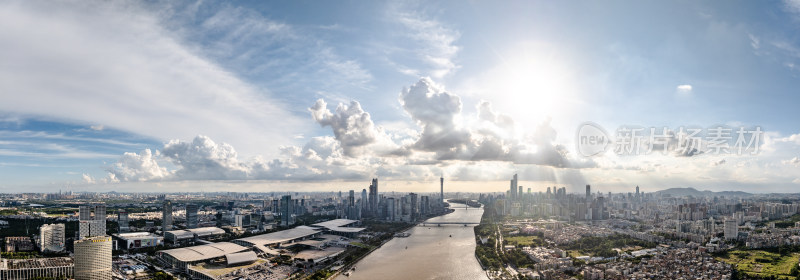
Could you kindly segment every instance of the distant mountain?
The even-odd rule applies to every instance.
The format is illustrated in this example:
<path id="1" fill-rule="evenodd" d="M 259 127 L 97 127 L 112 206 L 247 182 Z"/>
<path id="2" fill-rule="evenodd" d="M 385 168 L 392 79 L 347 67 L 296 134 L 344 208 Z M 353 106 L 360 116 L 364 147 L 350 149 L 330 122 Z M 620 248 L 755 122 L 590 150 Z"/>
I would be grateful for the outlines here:
<path id="1" fill-rule="evenodd" d="M 752 194 L 750 193 L 738 191 L 729 191 L 715 192 L 706 190 L 704 191 L 700 191 L 690 187 L 686 188 L 672 188 L 659 191 L 655 193 L 665 195 L 666 194 L 670 195 L 674 197 L 691 196 L 701 197 L 702 196 L 752 196 Z"/>

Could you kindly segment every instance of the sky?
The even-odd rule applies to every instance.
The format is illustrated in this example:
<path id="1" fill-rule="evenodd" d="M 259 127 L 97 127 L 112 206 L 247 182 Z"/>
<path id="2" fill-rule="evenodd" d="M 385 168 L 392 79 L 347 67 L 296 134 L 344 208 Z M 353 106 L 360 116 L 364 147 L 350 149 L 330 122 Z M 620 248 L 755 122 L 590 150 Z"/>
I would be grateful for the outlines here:
<path id="1" fill-rule="evenodd" d="M 450 191 L 490 192 L 507 190 L 512 174 L 519 174 L 520 184 L 537 192 L 555 186 L 579 193 L 587 183 L 601 192 L 654 191 L 674 187 L 755 192 L 795 192 L 800 186 L 800 95 L 800 0 L 759 2 L 669 1 L 578 1 L 569 3 L 546 1 L 283 1 L 3 1 L 0 5 L 0 192 L 115 191 L 183 192 L 188 191 L 333 191 L 366 188 L 370 178 L 380 178 L 382 191 L 436 191 L 440 175 Z M 586 133 L 603 136 L 605 143 L 597 153 L 587 154 Z"/>

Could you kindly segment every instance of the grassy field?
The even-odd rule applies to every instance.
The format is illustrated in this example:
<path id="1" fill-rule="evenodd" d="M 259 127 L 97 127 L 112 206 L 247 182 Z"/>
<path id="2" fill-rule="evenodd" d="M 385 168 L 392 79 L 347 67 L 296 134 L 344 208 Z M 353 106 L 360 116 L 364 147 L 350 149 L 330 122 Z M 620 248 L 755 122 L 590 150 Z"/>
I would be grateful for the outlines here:
<path id="1" fill-rule="evenodd" d="M 504 237 L 504 241 L 507 241 L 509 245 L 513 245 L 532 246 L 538 246 L 544 243 L 543 242 L 543 241 L 540 237 L 536 236 L 510 236 L 508 237 Z"/>
<path id="2" fill-rule="evenodd" d="M 774 279 L 797 279 L 791 273 L 792 267 L 797 265 L 800 258 L 800 253 L 793 253 L 781 255 L 780 254 L 768 252 L 760 250 L 751 250 L 747 251 L 729 251 L 726 256 L 718 257 L 717 259 L 724 262 L 735 265 L 740 272 L 747 275 L 764 278 L 774 276 Z"/>

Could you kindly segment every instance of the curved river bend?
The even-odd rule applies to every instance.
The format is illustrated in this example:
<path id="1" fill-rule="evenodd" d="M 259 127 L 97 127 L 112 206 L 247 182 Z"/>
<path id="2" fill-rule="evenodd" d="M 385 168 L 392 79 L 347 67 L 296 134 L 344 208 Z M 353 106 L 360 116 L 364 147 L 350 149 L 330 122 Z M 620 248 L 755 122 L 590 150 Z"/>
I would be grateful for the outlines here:
<path id="1" fill-rule="evenodd" d="M 342 275 L 338 276 L 336 280 L 410 279 L 488 279 L 475 257 L 475 238 L 473 226 L 453 225 L 444 225 L 440 227 L 434 226 L 417 226 L 409 230 L 412 236 L 405 238 L 394 238 L 367 256 L 356 264 L 356 269 L 349 277 Z M 465 205 L 450 203 L 455 212 L 442 216 L 431 218 L 425 222 L 480 222 L 483 209 L 473 208 L 465 209 Z"/>

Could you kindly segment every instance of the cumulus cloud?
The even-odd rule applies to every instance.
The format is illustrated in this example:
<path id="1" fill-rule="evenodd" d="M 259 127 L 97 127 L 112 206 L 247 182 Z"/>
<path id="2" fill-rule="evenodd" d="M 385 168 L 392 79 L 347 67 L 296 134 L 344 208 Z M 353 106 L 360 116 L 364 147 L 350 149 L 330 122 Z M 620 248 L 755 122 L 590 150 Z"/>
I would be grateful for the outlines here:
<path id="1" fill-rule="evenodd" d="M 146 149 L 139 153 L 125 152 L 121 158 L 106 169 L 110 174 L 111 178 L 123 181 L 143 181 L 160 180 L 170 175 L 166 168 L 159 166 L 156 158 L 160 155 L 157 151 L 155 156 L 150 149 Z"/>
<path id="2" fill-rule="evenodd" d="M 594 167 L 594 162 L 590 160 L 578 161 L 570 161 L 566 147 L 555 143 L 557 134 L 550 124 L 550 120 L 546 120 L 524 139 L 517 139 L 514 130 L 514 122 L 511 117 L 495 112 L 488 101 L 481 101 L 477 106 L 477 125 L 470 127 L 463 126 L 462 104 L 459 96 L 445 91 L 443 87 L 436 84 L 429 78 L 422 78 L 412 86 L 403 90 L 400 95 L 400 102 L 404 109 L 422 130 L 416 142 L 409 146 L 410 149 L 426 152 L 434 152 L 437 160 L 485 161 L 507 161 L 522 164 L 536 164 L 567 168 Z"/>
<path id="3" fill-rule="evenodd" d="M 185 142 L 177 140 L 173 140 L 164 145 L 161 155 L 169 159 L 174 165 L 181 167 L 176 171 L 175 175 L 183 179 L 213 179 L 217 178 L 236 179 L 243 179 L 247 178 L 248 167 L 239 162 L 237 153 L 233 147 L 226 143 L 216 143 L 208 137 L 200 135 L 194 138 L 192 142 Z"/>
<path id="4" fill-rule="evenodd" d="M 139 153 L 126 153 L 116 162 L 108 168 L 109 178 L 104 180 L 129 182 L 146 181 L 213 180 L 326 180 L 363 179 L 373 172 L 370 161 L 345 157 L 339 142 L 332 137 L 313 137 L 304 147 L 292 146 L 280 146 L 280 155 L 274 159 L 268 160 L 258 156 L 246 161 L 241 160 L 233 147 L 226 143 L 217 143 L 208 137 L 200 135 L 189 141 L 173 140 L 164 145 L 162 151 L 154 153 L 147 149 Z M 159 161 L 173 165 L 175 170 L 170 170 L 160 165 Z"/>
<path id="5" fill-rule="evenodd" d="M 95 183 L 95 179 L 91 176 L 88 174 L 84 173 L 83 172 L 82 177 L 85 183 L 89 184 L 93 184 Z"/>
<path id="6" fill-rule="evenodd" d="M 333 112 L 328 109 L 328 104 L 321 99 L 308 109 L 313 120 L 323 127 L 331 127 L 333 136 L 311 137 L 304 146 L 280 146 L 278 156 L 270 159 L 258 156 L 243 161 L 231 144 L 214 142 L 209 136 L 199 135 L 190 141 L 172 140 L 154 153 L 147 149 L 139 153 L 127 153 L 108 169 L 111 179 L 120 181 L 175 180 L 277 180 L 284 181 L 345 180 L 359 180 L 378 175 L 411 180 L 430 177 L 452 163 L 472 164 L 479 163 L 483 166 L 535 165 L 544 168 L 576 168 L 596 167 L 595 163 L 588 159 L 579 160 L 571 157 L 565 147 L 557 143 L 557 133 L 547 119 L 524 137 L 516 137 L 514 121 L 511 117 L 495 111 L 487 100 L 477 104 L 477 114 L 465 121 L 460 97 L 448 92 L 428 78 L 423 78 L 400 92 L 399 101 L 405 111 L 420 130 L 395 126 L 392 130 L 374 124 L 370 116 L 356 100 L 346 104 L 339 104 Z M 469 170 L 452 169 L 463 178 L 481 177 L 498 179 L 502 172 L 498 170 L 468 177 Z M 573 173 L 569 178 L 577 178 Z"/>
<path id="7" fill-rule="evenodd" d="M 350 156 L 356 156 L 361 153 L 360 148 L 376 141 L 376 132 L 374 124 L 370 117 L 369 113 L 365 112 L 357 101 L 352 101 L 349 106 L 341 103 L 337 106 L 335 113 L 330 112 L 327 108 L 327 104 L 323 99 L 319 99 L 309 110 L 317 123 L 324 127 L 329 125 L 333 130 L 334 135 L 344 150 L 345 155 Z"/>
<path id="8" fill-rule="evenodd" d="M 435 83 L 429 78 L 423 78 L 415 84 L 402 90 L 399 100 L 403 108 L 422 129 L 420 137 L 414 145 L 415 149 L 437 153 L 439 159 L 454 159 L 465 149 L 470 137 L 469 132 L 463 128 L 456 122 L 456 118 L 460 116 L 462 105 L 460 97 L 449 93 Z"/>

